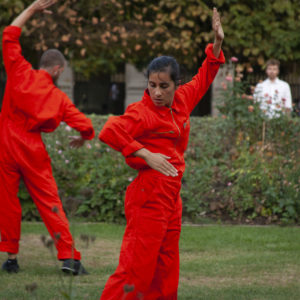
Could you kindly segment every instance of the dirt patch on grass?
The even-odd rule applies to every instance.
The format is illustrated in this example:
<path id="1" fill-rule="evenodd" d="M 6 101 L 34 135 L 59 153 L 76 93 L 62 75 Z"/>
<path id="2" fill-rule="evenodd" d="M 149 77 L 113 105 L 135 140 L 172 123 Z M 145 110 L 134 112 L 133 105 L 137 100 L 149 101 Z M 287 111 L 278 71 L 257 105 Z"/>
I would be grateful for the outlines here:
<path id="1" fill-rule="evenodd" d="M 250 274 L 242 272 L 233 276 L 229 275 L 225 277 L 212 276 L 212 277 L 197 275 L 199 276 L 182 275 L 180 278 L 180 283 L 189 286 L 204 286 L 212 288 L 218 286 L 219 288 L 223 287 L 238 286 L 278 286 L 285 287 L 290 285 L 299 286 L 300 284 L 300 270 L 294 266 L 289 266 L 282 269 L 281 273 L 270 273 L 266 272 L 257 274 Z M 201 273 L 201 270 L 198 272 Z"/>
<path id="2" fill-rule="evenodd" d="M 97 240 L 97 238 L 94 242 L 90 242 L 88 246 L 84 241 L 79 241 L 77 244 L 84 258 L 88 265 L 99 265 L 100 268 L 102 266 L 115 265 L 118 263 L 119 255 L 121 245 L 120 241 L 102 240 Z"/>
<path id="3" fill-rule="evenodd" d="M 37 286 L 37 299 L 42 299 L 39 294 L 43 293 L 43 299 L 64 299 L 60 291 L 68 291 L 70 280 L 73 280 L 72 285 L 78 296 L 76 299 L 97 299 L 100 295 L 105 283 L 117 265 L 119 256 L 121 241 L 108 240 L 97 238 L 88 244 L 80 238 L 76 238 L 76 248 L 81 251 L 82 257 L 82 261 L 89 274 L 88 276 L 77 276 L 72 278 L 60 271 L 61 262 L 57 261 L 56 256 L 57 252 L 55 247 L 46 247 L 41 239 L 41 235 L 37 234 L 23 234 L 20 243 L 20 251 L 18 255 L 18 260 L 21 268 L 19 273 L 14 276 L 10 276 L 5 273 L 0 274 L 0 299 L 32 299 L 31 292 L 26 291 L 26 287 L 33 284 Z M 6 259 L 6 253 L 1 253 L 2 260 Z M 51 239 L 47 235 L 46 240 Z M 19 295 L 25 295 L 23 298 Z"/>
<path id="4" fill-rule="evenodd" d="M 94 241 L 89 241 L 83 240 L 78 237 L 75 241 L 77 249 L 81 252 L 82 258 L 86 265 L 90 265 L 92 266 L 99 265 L 99 267 L 108 265 L 113 264 L 117 264 L 118 260 L 121 243 L 120 241 L 102 240 L 96 238 Z M 43 261 L 43 264 L 48 265 L 53 264 L 53 258 L 57 259 L 56 258 L 57 252 L 55 246 L 51 243 L 47 243 L 50 239 L 50 236 L 46 236 L 46 244 L 42 240 L 41 235 L 33 234 L 24 234 L 20 243 L 20 249 L 19 258 L 29 263 L 30 261 L 39 260 Z"/>

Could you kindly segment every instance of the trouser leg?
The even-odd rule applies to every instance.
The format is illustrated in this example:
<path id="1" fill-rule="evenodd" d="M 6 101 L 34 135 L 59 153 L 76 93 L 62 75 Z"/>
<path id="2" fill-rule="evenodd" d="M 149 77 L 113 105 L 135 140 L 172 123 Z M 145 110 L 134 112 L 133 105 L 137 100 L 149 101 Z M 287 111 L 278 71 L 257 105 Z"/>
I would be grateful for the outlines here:
<path id="1" fill-rule="evenodd" d="M 177 294 L 179 279 L 179 262 L 180 264 L 179 255 L 179 243 L 181 228 L 182 203 L 180 197 L 178 198 L 178 208 L 174 211 L 169 220 L 168 227 L 165 237 L 163 241 L 160 249 L 155 272 L 151 286 L 147 293 L 145 295 L 144 300 L 151 300 L 155 299 L 164 300 L 177 300 Z"/>
<path id="2" fill-rule="evenodd" d="M 150 178 L 139 178 L 127 189 L 125 204 L 125 211 L 127 219 L 127 225 L 124 236 L 120 255 L 119 264 L 115 272 L 109 279 L 101 296 L 101 300 L 118 300 L 149 299 L 153 300 L 157 298 L 147 298 L 151 288 L 153 280 L 156 275 L 164 277 L 163 271 L 155 271 L 163 269 L 158 265 L 168 261 L 167 252 L 164 256 L 163 250 L 170 252 L 171 257 L 169 259 L 168 264 L 176 274 L 168 274 L 166 278 L 158 281 L 159 288 L 163 288 L 163 294 L 167 295 L 165 299 L 176 299 L 178 282 L 179 266 L 178 243 L 180 232 L 179 212 L 175 213 L 176 217 L 173 226 L 170 224 L 169 232 L 167 233 L 171 214 L 170 211 L 174 212 L 174 203 L 177 199 L 178 192 L 180 189 L 180 183 L 171 186 L 171 191 L 165 188 L 165 184 Z M 164 287 L 168 282 L 172 284 L 172 288 Z M 135 289 L 129 293 L 130 287 Z M 153 289 L 156 293 L 157 285 Z M 175 249 L 170 249 L 176 244 Z M 170 298 L 172 293 L 174 298 Z"/>
<path id="3" fill-rule="evenodd" d="M 123 300 L 139 299 L 140 295 L 144 294 L 151 284 L 154 274 L 159 250 L 167 228 L 167 224 L 164 215 L 164 211 L 158 208 L 159 203 L 155 201 L 154 196 L 152 199 L 154 203 L 152 209 L 144 206 L 145 202 L 151 197 L 153 187 L 144 184 L 139 176 L 127 189 L 125 203 L 125 212 L 127 220 L 127 224 L 122 244 L 120 255 L 119 264 L 115 272 L 108 280 L 102 293 L 101 300 Z M 126 293 L 126 287 L 134 286 L 134 291 Z"/>
<path id="4" fill-rule="evenodd" d="M 56 184 L 52 174 L 50 159 L 47 157 L 44 159 L 39 161 L 39 163 L 25 165 L 22 170 L 24 181 L 29 193 L 37 207 L 38 210 L 51 236 L 54 240 L 57 251 L 57 258 L 61 260 L 71 258 L 78 260 L 82 259 L 80 253 L 75 249 L 74 242 L 69 228 L 69 224 L 62 206 L 61 200 L 59 198 Z"/>
<path id="5" fill-rule="evenodd" d="M 122 299 L 126 300 L 133 299 L 138 299 L 139 295 L 143 295 L 149 287 L 153 278 L 156 266 L 157 259 L 161 243 L 164 237 L 166 229 L 166 223 L 158 220 L 147 218 L 141 215 L 139 215 L 130 219 L 126 228 L 122 244 L 119 261 L 119 264 L 114 274 L 109 279 L 102 294 L 101 299 L 104 300 Z M 133 292 L 126 294 L 126 285 L 128 287 L 133 286 L 134 288 Z"/>
<path id="6" fill-rule="evenodd" d="M 18 192 L 20 179 L 20 175 L 17 169 L 11 165 L 0 162 L 0 232 L 1 234 L 0 251 L 12 253 L 16 254 L 19 250 L 19 244 L 21 229 L 21 223 L 22 213 L 21 206 L 19 200 L 17 196 Z"/>

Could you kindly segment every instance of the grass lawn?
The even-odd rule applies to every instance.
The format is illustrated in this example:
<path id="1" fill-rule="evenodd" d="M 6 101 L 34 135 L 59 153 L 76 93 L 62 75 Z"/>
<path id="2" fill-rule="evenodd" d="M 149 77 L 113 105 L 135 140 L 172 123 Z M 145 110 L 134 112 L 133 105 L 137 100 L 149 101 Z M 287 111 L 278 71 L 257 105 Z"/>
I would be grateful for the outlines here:
<path id="1" fill-rule="evenodd" d="M 214 299 L 219 300 L 277 300 L 281 299 L 292 300 L 300 300 L 300 227 L 258 227 L 209 225 L 197 227 L 183 226 L 180 246 L 181 252 L 181 271 L 178 300 Z M 116 268 L 124 226 L 99 223 L 78 223 L 72 226 L 72 231 L 75 236 L 77 248 L 81 250 L 83 258 L 82 262 L 91 275 L 72 278 L 61 273 L 58 269 L 61 265 L 55 261 L 55 253 L 43 245 L 40 235 L 48 235 L 43 223 L 22 223 L 22 239 L 20 247 L 19 262 L 21 269 L 18 274 L 9 274 L 0 271 L 0 300 L 37 299 L 45 300 L 50 299 L 99 299 L 101 292 L 108 277 Z M 63 293 L 68 293 L 72 282 L 72 298 L 63 297 Z M 0 253 L 0 263 L 6 259 L 6 253 Z M 95 241 L 86 242 L 87 235 L 95 237 Z"/>

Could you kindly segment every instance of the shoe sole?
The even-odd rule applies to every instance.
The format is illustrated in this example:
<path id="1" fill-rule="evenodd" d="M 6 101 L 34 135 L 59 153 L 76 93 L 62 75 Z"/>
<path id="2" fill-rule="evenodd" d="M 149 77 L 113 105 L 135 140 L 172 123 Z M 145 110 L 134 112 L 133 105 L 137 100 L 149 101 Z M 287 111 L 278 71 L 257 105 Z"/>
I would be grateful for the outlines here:
<path id="1" fill-rule="evenodd" d="M 13 270 L 9 270 L 2 268 L 2 271 L 4 271 L 8 273 L 18 273 L 19 271 L 19 269 Z"/>
<path id="2" fill-rule="evenodd" d="M 77 275 L 77 272 L 75 271 L 76 270 L 69 267 L 62 267 L 61 270 L 66 273 L 70 274 Z"/>
<path id="3" fill-rule="evenodd" d="M 6 272 L 9 273 L 18 273 L 20 268 L 19 269 L 19 265 L 14 265 L 11 267 L 3 266 L 2 265 L 1 270 Z"/>

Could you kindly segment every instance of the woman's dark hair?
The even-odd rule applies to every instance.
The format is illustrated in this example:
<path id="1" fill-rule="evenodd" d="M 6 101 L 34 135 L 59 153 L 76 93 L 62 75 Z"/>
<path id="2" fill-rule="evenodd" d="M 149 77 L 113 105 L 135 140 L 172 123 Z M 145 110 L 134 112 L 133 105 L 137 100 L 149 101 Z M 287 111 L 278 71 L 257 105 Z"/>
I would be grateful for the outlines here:
<path id="1" fill-rule="evenodd" d="M 161 56 L 152 60 L 148 66 L 146 74 L 148 80 L 151 73 L 165 72 L 169 73 L 171 80 L 176 84 L 174 85 L 178 85 L 180 81 L 180 69 L 176 59 L 170 56 Z"/>

